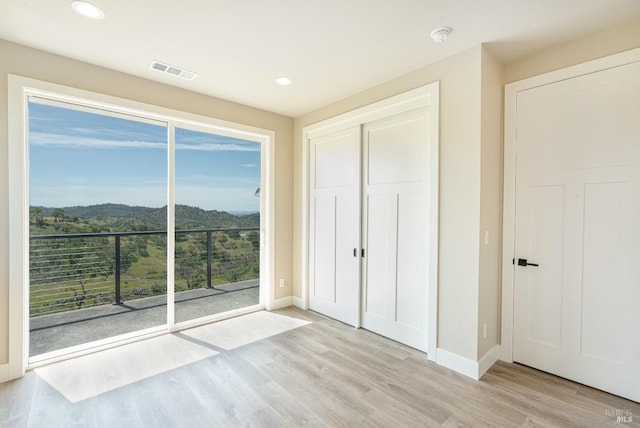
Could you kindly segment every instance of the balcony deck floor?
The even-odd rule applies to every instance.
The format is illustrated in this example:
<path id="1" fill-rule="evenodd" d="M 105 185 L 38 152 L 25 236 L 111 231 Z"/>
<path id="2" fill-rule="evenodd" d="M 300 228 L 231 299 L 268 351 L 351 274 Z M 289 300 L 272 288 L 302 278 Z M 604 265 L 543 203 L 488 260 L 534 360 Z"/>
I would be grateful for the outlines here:
<path id="1" fill-rule="evenodd" d="M 30 318 L 30 340 L 29 355 L 34 356 L 106 338 L 166 324 L 166 295 L 127 300 L 120 305 L 104 305 Z M 259 304 L 259 283 L 256 279 L 217 286 L 212 289 L 203 288 L 176 293 L 176 322 L 180 322 Z"/>

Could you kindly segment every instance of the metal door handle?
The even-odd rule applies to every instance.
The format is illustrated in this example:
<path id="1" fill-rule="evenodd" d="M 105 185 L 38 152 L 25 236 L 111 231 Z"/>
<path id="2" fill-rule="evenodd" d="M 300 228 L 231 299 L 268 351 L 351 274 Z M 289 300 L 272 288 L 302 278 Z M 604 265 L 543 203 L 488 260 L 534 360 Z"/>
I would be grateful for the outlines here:
<path id="1" fill-rule="evenodd" d="M 539 265 L 540 264 L 534 263 L 529 263 L 527 260 L 527 259 L 518 258 L 518 263 L 517 261 L 518 266 L 533 266 L 538 267 Z"/>

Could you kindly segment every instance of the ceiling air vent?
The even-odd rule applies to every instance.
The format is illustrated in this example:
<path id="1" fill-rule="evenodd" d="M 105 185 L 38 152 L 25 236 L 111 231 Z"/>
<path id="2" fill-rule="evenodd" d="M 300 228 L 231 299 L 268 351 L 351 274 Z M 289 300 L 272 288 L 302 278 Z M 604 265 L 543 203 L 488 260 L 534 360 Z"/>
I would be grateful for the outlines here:
<path id="1" fill-rule="evenodd" d="M 193 80 L 197 77 L 197 73 L 186 70 L 154 60 L 151 64 L 151 69 L 167 74 L 182 78 L 188 80 Z"/>

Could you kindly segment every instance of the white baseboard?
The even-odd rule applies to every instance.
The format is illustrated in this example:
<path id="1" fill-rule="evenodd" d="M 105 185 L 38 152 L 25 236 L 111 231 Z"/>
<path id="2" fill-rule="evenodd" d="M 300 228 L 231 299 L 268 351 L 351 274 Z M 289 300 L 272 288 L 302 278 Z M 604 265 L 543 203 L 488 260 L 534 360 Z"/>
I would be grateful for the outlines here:
<path id="1" fill-rule="evenodd" d="M 477 380 L 478 366 L 477 362 L 449 351 L 439 348 L 436 351 L 436 363 L 462 374 Z"/>
<path id="2" fill-rule="evenodd" d="M 481 358 L 478 364 L 478 375 L 479 373 L 478 380 L 500 359 L 501 355 L 501 345 L 496 345 L 488 352 Z"/>
<path id="3" fill-rule="evenodd" d="M 276 299 L 269 304 L 266 309 L 270 311 L 280 309 L 291 306 L 293 303 L 293 298 L 292 296 L 289 296 L 278 299 Z"/>
<path id="4" fill-rule="evenodd" d="M 9 374 L 9 365 L 10 364 L 6 363 L 0 365 L 0 383 L 3 383 L 8 381 L 11 380 Z"/>
<path id="5" fill-rule="evenodd" d="M 301 309 L 306 310 L 308 309 L 305 304 L 303 299 L 299 297 L 293 296 L 293 305 Z"/>
<path id="6" fill-rule="evenodd" d="M 436 363 L 476 380 L 479 380 L 485 372 L 491 368 L 495 362 L 499 360 L 500 354 L 500 345 L 496 345 L 478 362 L 467 358 L 446 350 L 438 348 L 436 352 Z"/>

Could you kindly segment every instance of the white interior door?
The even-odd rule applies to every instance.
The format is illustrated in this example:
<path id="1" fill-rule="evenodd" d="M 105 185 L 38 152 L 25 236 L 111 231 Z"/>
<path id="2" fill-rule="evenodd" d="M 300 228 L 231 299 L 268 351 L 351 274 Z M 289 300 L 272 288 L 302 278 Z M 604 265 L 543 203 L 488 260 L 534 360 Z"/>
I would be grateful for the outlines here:
<path id="1" fill-rule="evenodd" d="M 351 325 L 358 326 L 359 302 L 359 268 L 360 212 L 359 197 L 360 145 L 360 127 L 354 127 L 344 131 L 312 139 L 310 143 L 310 229 L 309 245 L 310 249 L 309 272 L 309 304 L 312 309 Z"/>
<path id="2" fill-rule="evenodd" d="M 517 98 L 515 257 L 513 360 L 640 402 L 640 314 L 640 276 L 638 266 L 640 255 L 640 64 L 633 63 L 519 92 Z M 519 266 L 519 258 L 538 265 Z"/>
<path id="3" fill-rule="evenodd" d="M 428 267 L 427 252 L 427 229 L 429 222 L 427 214 L 428 140 L 428 120 L 423 108 L 366 124 L 363 128 L 363 242 L 363 299 L 362 327 L 426 352 L 428 338 L 427 329 Z"/>

